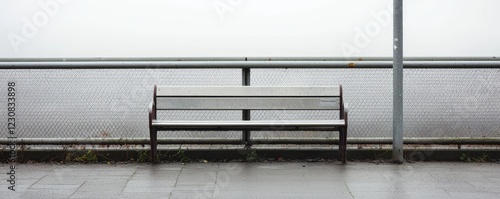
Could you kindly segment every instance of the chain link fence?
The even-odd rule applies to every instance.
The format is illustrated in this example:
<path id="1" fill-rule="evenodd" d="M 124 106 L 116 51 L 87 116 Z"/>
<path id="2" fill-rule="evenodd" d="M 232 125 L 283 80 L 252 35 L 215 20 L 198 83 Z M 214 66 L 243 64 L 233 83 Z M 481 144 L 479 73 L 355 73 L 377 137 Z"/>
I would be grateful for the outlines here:
<path id="1" fill-rule="evenodd" d="M 0 90 L 6 91 L 8 81 L 16 82 L 16 123 L 19 138 L 92 138 L 103 137 L 126 138 L 149 137 L 147 108 L 152 98 L 154 84 L 165 85 L 199 85 L 208 86 L 215 85 L 238 86 L 242 83 L 242 69 L 79 69 L 0 70 L 1 81 Z M 500 69 L 404 69 L 404 129 L 405 137 L 500 137 Z M 388 69 L 251 69 L 251 85 L 260 86 L 314 86 L 343 84 L 345 101 L 349 103 L 349 137 L 392 137 L 392 70 Z M 241 120 L 241 111 L 159 111 L 159 118 L 183 120 Z M 325 111 L 252 111 L 251 119 L 332 119 L 337 117 L 338 113 Z M 241 132 L 175 132 L 160 133 L 158 137 L 203 137 L 236 138 L 241 136 Z M 300 134 L 296 132 L 252 132 L 252 137 L 294 137 Z M 339 135 L 329 132 L 303 132 L 299 137 L 330 137 Z M 7 95 L 0 96 L 0 107 L 7 107 Z M 6 121 L 7 114 L 0 114 L 0 121 Z M 1 122 L 0 129 L 7 129 L 7 122 Z"/>

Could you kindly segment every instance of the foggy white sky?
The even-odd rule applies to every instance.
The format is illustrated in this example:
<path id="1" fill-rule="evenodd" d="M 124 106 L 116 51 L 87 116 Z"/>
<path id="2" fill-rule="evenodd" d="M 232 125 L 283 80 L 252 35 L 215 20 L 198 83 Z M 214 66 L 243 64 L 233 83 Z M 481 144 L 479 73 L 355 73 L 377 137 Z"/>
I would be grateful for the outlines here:
<path id="1" fill-rule="evenodd" d="M 31 0 L 2 0 L 0 4 L 0 57 L 146 57 L 211 56 L 392 56 L 392 15 L 386 20 L 392 10 L 392 0 L 87 0 L 83 1 Z M 404 0 L 404 56 L 500 56 L 500 51 L 500 0 Z"/>

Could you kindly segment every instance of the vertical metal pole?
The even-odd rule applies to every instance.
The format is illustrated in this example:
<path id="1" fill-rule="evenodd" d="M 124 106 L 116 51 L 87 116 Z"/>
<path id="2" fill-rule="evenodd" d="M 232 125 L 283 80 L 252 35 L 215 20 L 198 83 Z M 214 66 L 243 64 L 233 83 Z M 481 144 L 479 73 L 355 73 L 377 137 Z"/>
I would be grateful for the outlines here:
<path id="1" fill-rule="evenodd" d="M 242 85 L 245 86 L 249 86 L 250 84 L 250 68 L 243 68 L 242 71 Z M 246 148 L 250 148 L 251 147 L 250 136 L 250 131 L 243 131 L 242 138 L 243 138 L 242 140 L 245 145 Z M 250 110 L 243 110 L 242 116 L 242 120 L 250 120 Z"/>
<path id="2" fill-rule="evenodd" d="M 403 163 L 404 159 L 403 158 L 403 4 L 402 0 L 393 0 L 393 161 L 396 163 Z"/>

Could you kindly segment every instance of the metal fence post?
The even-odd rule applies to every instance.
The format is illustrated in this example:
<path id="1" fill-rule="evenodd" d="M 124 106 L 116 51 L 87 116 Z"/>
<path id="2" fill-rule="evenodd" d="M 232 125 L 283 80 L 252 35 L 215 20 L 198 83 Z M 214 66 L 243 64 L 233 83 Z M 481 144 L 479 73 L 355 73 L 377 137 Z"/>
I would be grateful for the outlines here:
<path id="1" fill-rule="evenodd" d="M 242 85 L 245 86 L 249 86 L 250 84 L 250 68 L 243 68 L 242 71 Z M 246 148 L 250 148 L 251 146 L 250 138 L 251 134 L 250 131 L 243 131 L 242 134 L 242 140 L 245 145 Z M 243 110 L 242 113 L 242 120 L 250 120 L 250 110 Z"/>
<path id="2" fill-rule="evenodd" d="M 402 0 L 393 0 L 393 7 L 394 11 L 393 16 L 393 52 L 393 161 L 396 163 L 403 163 L 404 159 L 403 158 L 403 4 Z"/>

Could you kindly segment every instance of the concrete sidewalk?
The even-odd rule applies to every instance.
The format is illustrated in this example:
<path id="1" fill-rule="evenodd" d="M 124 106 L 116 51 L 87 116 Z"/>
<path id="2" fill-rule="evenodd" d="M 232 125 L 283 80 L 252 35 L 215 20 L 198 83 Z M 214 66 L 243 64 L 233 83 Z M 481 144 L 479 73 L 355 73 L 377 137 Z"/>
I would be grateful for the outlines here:
<path id="1" fill-rule="evenodd" d="M 0 193 L 2 198 L 385 198 L 500 198 L 500 163 L 440 163 L 436 162 L 408 163 L 401 165 L 349 162 L 346 166 L 335 163 L 303 163 L 271 162 L 269 163 L 188 163 L 184 165 L 179 163 L 154 165 L 143 164 L 104 165 L 100 164 L 64 165 L 42 164 L 22 164 L 17 166 L 15 177 L 16 181 L 15 192 L 8 190 L 7 174 L 10 170 L 10 165 L 2 164 L 0 168 L 3 174 Z"/>

